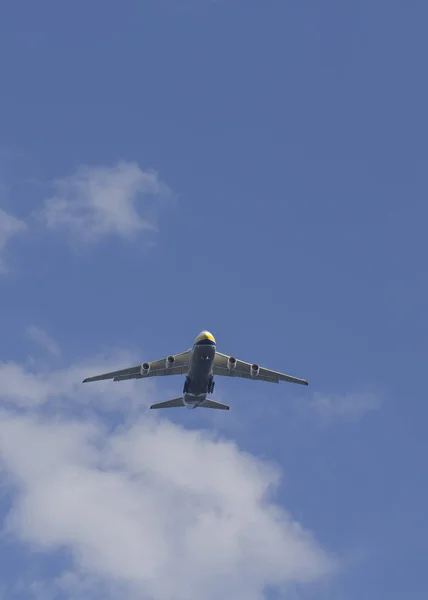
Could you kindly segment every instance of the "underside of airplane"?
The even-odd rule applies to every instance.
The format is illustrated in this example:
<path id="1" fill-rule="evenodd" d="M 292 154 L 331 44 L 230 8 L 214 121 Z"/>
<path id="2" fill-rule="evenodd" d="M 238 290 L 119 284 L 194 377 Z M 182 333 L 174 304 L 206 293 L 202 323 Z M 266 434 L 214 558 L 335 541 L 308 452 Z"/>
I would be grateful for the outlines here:
<path id="1" fill-rule="evenodd" d="M 308 385 L 306 380 L 294 377 L 262 367 L 255 363 L 248 363 L 216 351 L 216 341 L 213 335 L 207 331 L 202 331 L 195 340 L 192 348 L 181 353 L 168 356 L 162 359 L 150 362 L 145 362 L 136 366 L 87 378 L 82 383 L 111 379 L 115 381 L 120 381 L 158 376 L 179 375 L 186 375 L 182 395 L 174 399 L 151 405 L 151 409 L 182 407 L 193 409 L 198 407 L 225 410 L 229 410 L 229 406 L 207 397 L 213 393 L 215 385 L 214 375 L 222 376 L 237 377 L 274 383 L 285 382 Z"/>

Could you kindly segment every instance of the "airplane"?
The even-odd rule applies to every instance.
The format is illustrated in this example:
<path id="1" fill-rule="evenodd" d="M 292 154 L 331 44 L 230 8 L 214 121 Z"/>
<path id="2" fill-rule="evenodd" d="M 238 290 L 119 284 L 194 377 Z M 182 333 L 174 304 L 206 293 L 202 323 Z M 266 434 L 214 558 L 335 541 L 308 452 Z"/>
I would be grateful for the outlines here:
<path id="1" fill-rule="evenodd" d="M 223 410 L 229 410 L 230 406 L 206 397 L 214 392 L 214 375 L 236 377 L 275 383 L 282 381 L 305 385 L 309 385 L 306 380 L 294 377 L 261 367 L 255 363 L 251 364 L 221 353 L 216 350 L 216 341 L 213 335 L 208 331 L 202 331 L 196 338 L 191 349 L 153 362 L 145 362 L 136 366 L 83 379 L 83 383 L 111 379 L 118 381 L 151 377 L 186 374 L 182 396 L 150 406 L 151 409 L 158 409 L 176 407 L 185 407 L 192 409 L 199 407 Z"/>

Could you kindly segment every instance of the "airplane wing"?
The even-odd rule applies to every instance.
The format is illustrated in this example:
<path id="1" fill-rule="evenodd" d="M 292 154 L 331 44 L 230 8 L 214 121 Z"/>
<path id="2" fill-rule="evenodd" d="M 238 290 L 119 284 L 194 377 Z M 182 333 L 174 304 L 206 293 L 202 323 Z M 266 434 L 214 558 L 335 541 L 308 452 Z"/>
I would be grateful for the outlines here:
<path id="1" fill-rule="evenodd" d="M 258 380 L 275 383 L 279 383 L 280 381 L 300 384 L 303 385 L 309 385 L 306 380 L 290 376 L 285 374 L 258 366 L 260 365 L 248 363 L 218 352 L 216 352 L 213 369 L 215 375 L 245 378 Z"/>
<path id="2" fill-rule="evenodd" d="M 82 383 L 111 379 L 114 381 L 119 381 L 144 378 L 156 376 L 162 376 L 184 374 L 188 373 L 190 350 L 155 361 L 142 363 L 133 367 L 123 369 L 86 378 Z"/>

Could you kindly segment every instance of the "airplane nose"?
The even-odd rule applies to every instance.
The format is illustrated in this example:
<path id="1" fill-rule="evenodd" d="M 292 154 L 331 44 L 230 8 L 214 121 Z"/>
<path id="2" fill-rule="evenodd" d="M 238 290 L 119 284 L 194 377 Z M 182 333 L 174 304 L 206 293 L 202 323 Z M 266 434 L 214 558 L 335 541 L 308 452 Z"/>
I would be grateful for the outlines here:
<path id="1" fill-rule="evenodd" d="M 213 343 L 216 344 L 214 336 L 208 331 L 207 330 L 203 330 L 198 336 L 195 341 L 195 344 L 204 340 L 208 340 Z"/>

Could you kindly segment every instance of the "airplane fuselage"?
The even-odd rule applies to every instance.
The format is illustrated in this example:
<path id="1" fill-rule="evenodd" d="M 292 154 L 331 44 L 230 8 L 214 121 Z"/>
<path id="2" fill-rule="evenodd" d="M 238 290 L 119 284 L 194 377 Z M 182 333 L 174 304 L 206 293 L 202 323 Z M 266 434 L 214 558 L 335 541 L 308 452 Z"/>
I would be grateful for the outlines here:
<path id="1" fill-rule="evenodd" d="M 197 339 L 193 345 L 188 374 L 183 389 L 183 397 L 184 403 L 187 408 L 195 408 L 203 403 L 208 394 L 212 393 L 214 388 L 213 375 L 213 367 L 216 350 L 216 345 L 214 341 L 206 337 L 200 340 Z"/>

